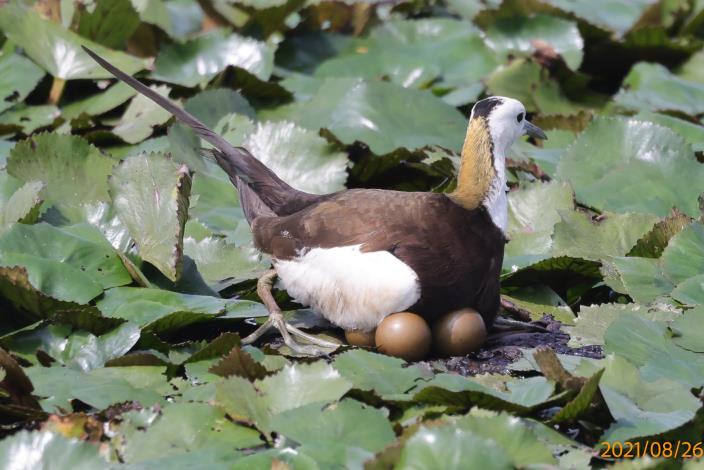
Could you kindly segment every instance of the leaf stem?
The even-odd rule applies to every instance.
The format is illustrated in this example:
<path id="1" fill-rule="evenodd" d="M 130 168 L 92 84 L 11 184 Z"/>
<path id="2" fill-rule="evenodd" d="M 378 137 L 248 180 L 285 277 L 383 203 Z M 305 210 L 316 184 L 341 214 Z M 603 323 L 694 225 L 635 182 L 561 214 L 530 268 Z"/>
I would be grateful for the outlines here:
<path id="1" fill-rule="evenodd" d="M 54 105 L 58 105 L 64 90 L 66 82 L 65 80 L 54 76 L 53 80 L 48 99 L 48 103 Z"/>

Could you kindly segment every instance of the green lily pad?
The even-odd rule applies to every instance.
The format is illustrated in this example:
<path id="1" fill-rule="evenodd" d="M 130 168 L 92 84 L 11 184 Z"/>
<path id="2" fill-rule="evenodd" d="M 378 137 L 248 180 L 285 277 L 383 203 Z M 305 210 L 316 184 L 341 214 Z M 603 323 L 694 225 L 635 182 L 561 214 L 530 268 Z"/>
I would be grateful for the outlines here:
<path id="1" fill-rule="evenodd" d="M 475 406 L 501 411 L 505 410 L 520 413 L 526 413 L 530 408 L 546 401 L 554 393 L 554 383 L 550 382 L 543 377 L 534 377 L 505 384 L 509 391 L 501 391 L 485 385 L 471 378 L 448 374 L 438 374 L 431 380 L 420 385 L 413 397 L 414 401 L 423 403 L 459 407 L 468 409 Z"/>
<path id="2" fill-rule="evenodd" d="M 688 279 L 701 274 L 704 261 L 704 224 L 700 223 L 694 223 L 671 238 L 661 257 L 662 264 L 666 274 L 674 283 L 680 283 Z"/>
<path id="3" fill-rule="evenodd" d="M 26 183 L 16 190 L 7 199 L 0 195 L 0 234 L 4 232 L 17 222 L 28 223 L 35 223 L 39 215 L 39 207 L 43 201 L 40 194 L 45 185 L 40 181 L 31 181 Z M 3 185 L 2 189 L 6 189 Z M 4 176 L 10 176 L 5 174 Z"/>
<path id="4" fill-rule="evenodd" d="M 336 356 L 333 366 L 339 371 L 341 375 L 352 383 L 354 388 L 361 390 L 371 390 L 381 396 L 386 396 L 402 394 L 411 391 L 423 378 L 423 372 L 416 366 L 404 367 L 404 361 L 400 359 L 359 349 L 355 349 Z"/>
<path id="5" fill-rule="evenodd" d="M 285 181 L 297 189 L 308 192 L 322 194 L 334 192 L 344 189 L 347 176 L 348 159 L 344 153 L 338 151 L 315 132 L 286 121 L 258 123 L 254 125 L 239 115 L 228 115 L 221 120 L 216 128 L 233 145 L 245 147 L 258 159 Z"/>
<path id="6" fill-rule="evenodd" d="M 194 260 L 203 279 L 211 286 L 222 286 L 221 282 L 226 280 L 228 285 L 260 277 L 266 270 L 270 269 L 270 261 L 262 258 L 260 254 L 252 249 L 240 247 L 233 244 L 229 244 L 221 238 L 208 237 L 198 241 L 192 238 L 185 238 L 184 243 L 184 253 Z"/>
<path id="7" fill-rule="evenodd" d="M 666 68 L 660 64 L 638 63 L 631 70 L 624 80 L 621 91 L 615 96 L 615 102 L 622 106 L 632 109 L 659 111 L 678 111 L 695 116 L 704 112 L 704 84 L 690 81 L 680 78 L 673 74 Z"/>
<path id="8" fill-rule="evenodd" d="M 519 58 L 500 68 L 490 75 L 486 80 L 488 91 L 493 95 L 509 96 L 521 101 L 529 112 L 537 112 L 548 115 L 573 115 L 588 108 L 588 106 L 573 102 L 565 95 L 557 81 L 551 77 L 547 69 L 543 68 L 532 59 Z"/>
<path id="9" fill-rule="evenodd" d="M 687 311 L 673 322 L 670 327 L 675 335 L 673 341 L 682 348 L 699 353 L 704 353 L 704 331 L 699 327 L 700 323 L 704 317 L 704 306 L 701 306 Z"/>
<path id="10" fill-rule="evenodd" d="M 668 127 L 682 136 L 686 142 L 692 145 L 695 151 L 700 151 L 704 150 L 704 127 L 685 120 L 664 114 L 656 113 L 647 111 L 643 111 L 638 113 L 635 117 L 637 119 L 654 122 L 662 126 Z"/>
<path id="11" fill-rule="evenodd" d="M 584 42 L 575 23 L 559 18 L 542 14 L 529 17 L 513 17 L 496 21 L 487 29 L 487 41 L 492 48 L 504 54 L 532 55 L 541 44 L 536 44 L 536 38 L 545 43 L 557 53 L 561 55 L 570 69 L 577 70 L 582 62 Z"/>
<path id="12" fill-rule="evenodd" d="M 269 433 L 272 429 L 271 420 L 277 414 L 313 403 L 323 404 L 339 400 L 351 387 L 351 383 L 344 378 L 334 369 L 323 361 L 319 361 L 309 364 L 287 365 L 274 375 L 252 382 L 240 377 L 231 377 L 216 384 L 216 400 L 228 413 L 233 419 L 250 421 L 263 431 Z"/>
<path id="13" fill-rule="evenodd" d="M 606 0 L 599 5 L 599 8 L 594 8 L 594 4 L 588 0 L 546 0 L 547 3 L 566 12 L 568 12 L 592 24 L 614 32 L 621 36 L 631 29 L 646 10 L 653 2 L 650 0 Z"/>
<path id="14" fill-rule="evenodd" d="M 0 442 L 0 465 L 4 468 L 11 468 L 19 464 L 19 468 L 41 468 L 45 469 L 54 468 L 69 468 L 77 470 L 91 470 L 105 467 L 109 464 L 100 454 L 97 446 L 77 439 L 67 439 L 61 435 L 44 431 L 30 431 L 22 430 Z"/>
<path id="15" fill-rule="evenodd" d="M 405 87 L 423 87 L 437 78 L 433 86 L 443 90 L 476 84 L 497 67 L 498 61 L 481 37 L 480 31 L 469 23 L 447 18 L 393 21 L 386 22 L 371 31 L 369 37 L 355 42 L 335 57 L 320 64 L 314 74 L 318 77 L 362 77 L 368 79 L 390 78 L 393 82 Z M 464 103 L 472 102 L 476 95 Z M 480 84 L 477 94 L 483 89 Z"/>
<path id="16" fill-rule="evenodd" d="M 650 381 L 666 378 L 691 387 L 700 387 L 704 382 L 704 357 L 693 352 L 685 350 L 676 345 L 669 336 L 667 329 L 663 324 L 651 321 L 632 314 L 623 314 L 609 326 L 604 336 L 605 352 L 620 355 L 639 368 L 643 379 Z"/>
<path id="17" fill-rule="evenodd" d="M 108 180 L 114 161 L 104 155 L 96 148 L 83 139 L 77 136 L 42 133 L 20 142 L 12 149 L 8 163 L 8 173 L 25 182 L 34 181 L 41 181 L 46 184 L 45 195 L 48 202 L 55 205 L 66 218 L 76 221 L 82 221 L 90 207 L 101 201 L 108 201 Z"/>
<path id="18" fill-rule="evenodd" d="M 44 398 L 39 402 L 47 412 L 57 412 L 61 409 L 72 410 L 70 400 L 77 399 L 98 409 L 103 409 L 113 404 L 128 401 L 135 401 L 146 407 L 166 402 L 162 395 L 169 387 L 164 374 L 165 367 L 157 366 L 142 366 L 103 368 L 95 369 L 85 372 L 75 370 L 64 367 L 46 367 L 34 366 L 25 370 L 35 387 L 35 395 Z"/>
<path id="19" fill-rule="evenodd" d="M 398 468 L 411 468 L 421 470 L 427 470 L 442 468 L 450 470 L 479 467 L 487 469 L 503 469 L 511 467 L 511 461 L 502 448 L 492 439 L 483 437 L 472 432 L 452 425 L 435 427 L 423 427 L 410 438 L 405 445 L 398 463 Z"/>
<path id="20" fill-rule="evenodd" d="M 640 318 L 661 322 L 670 322 L 680 315 L 676 313 L 649 308 L 638 304 L 602 304 L 581 307 L 574 326 L 566 326 L 562 328 L 570 334 L 569 346 L 575 348 L 590 345 L 603 345 L 605 333 L 612 323 L 623 316 L 630 314 L 636 315 Z"/>
<path id="21" fill-rule="evenodd" d="M 231 318 L 239 317 L 244 318 L 266 315 L 266 310 L 260 303 L 244 300 L 227 300 L 208 296 L 184 294 L 158 289 L 124 287 L 107 290 L 102 298 L 97 301 L 96 305 L 103 315 L 107 317 L 124 319 L 158 332 L 163 330 L 179 328 L 192 323 L 206 320 L 225 315 Z"/>
<path id="22" fill-rule="evenodd" d="M 122 82 L 118 82 L 105 90 L 101 91 L 96 94 L 84 99 L 72 102 L 63 107 L 61 112 L 63 117 L 67 119 L 74 119 L 84 114 L 90 116 L 97 116 L 107 112 L 121 105 L 131 98 L 136 95 L 136 91 Z"/>
<path id="23" fill-rule="evenodd" d="M 37 85 L 44 75 L 43 71 L 31 61 L 24 57 L 18 54 L 5 54 L 0 57 L 0 113 L 5 110 L 24 100 L 27 96 Z"/>
<path id="24" fill-rule="evenodd" d="M 82 50 L 80 46 L 86 46 L 111 63 L 130 74 L 137 72 L 145 67 L 144 61 L 121 52 L 111 50 L 82 37 L 64 28 L 60 24 L 44 19 L 36 12 L 17 3 L 12 3 L 3 7 L 3 15 L 0 15 L 0 26 L 6 37 L 22 48 L 31 59 L 54 77 L 65 80 L 84 78 L 83 79 L 113 78 L 111 74 L 100 66 Z"/>
<path id="25" fill-rule="evenodd" d="M 162 154 L 151 154 L 130 158 L 121 162 L 115 169 L 110 179 L 110 194 L 118 216 L 128 229 L 137 246 L 141 257 L 156 267 L 173 282 L 181 276 L 183 256 L 183 231 L 187 216 L 191 184 L 191 179 L 186 165 L 179 166 Z"/>
<path id="26" fill-rule="evenodd" d="M 15 107 L 7 111 L 0 115 L 0 133 L 20 131 L 26 135 L 33 133 L 37 129 L 48 127 L 60 116 L 60 111 L 55 105 L 48 105 L 26 106 L 23 104 Z"/>
<path id="27" fill-rule="evenodd" d="M 128 143 L 138 143 L 149 137 L 152 133 L 154 127 L 163 124 L 171 118 L 171 114 L 155 103 L 141 94 L 133 98 L 119 122 L 115 126 L 112 131 L 123 140 Z M 161 95 L 168 97 L 171 88 L 163 86 L 153 86 L 152 89 Z"/>
<path id="28" fill-rule="evenodd" d="M 651 258 L 629 257 L 615 257 L 604 261 L 602 271 L 605 275 L 604 282 L 617 292 L 628 294 L 636 303 L 647 304 L 659 297 L 670 293 L 675 286 L 665 275 L 659 261 Z"/>
<path id="29" fill-rule="evenodd" d="M 571 182 L 579 201 L 602 210 L 610 210 L 616 212 L 638 212 L 666 216 L 674 206 L 690 215 L 698 214 L 697 199 L 700 191 L 697 182 L 704 178 L 704 167 L 697 162 L 690 147 L 672 130 L 650 123 L 624 118 L 595 118 L 567 151 L 558 167 L 558 177 Z M 675 186 L 671 181 L 679 181 Z"/>
<path id="30" fill-rule="evenodd" d="M 627 254 L 640 238 L 646 234 L 658 220 L 656 216 L 649 214 L 636 214 L 632 213 L 616 214 L 605 212 L 600 215 L 597 221 L 593 221 L 589 215 L 578 212 L 561 212 L 562 220 L 555 225 L 554 229 L 552 254 L 558 256 L 572 256 L 596 261 L 611 256 L 623 256 Z"/>
<path id="31" fill-rule="evenodd" d="M 54 261 L 70 267 L 89 276 L 104 289 L 125 285 L 131 283 L 132 279 L 118 255 L 108 246 L 104 243 L 96 243 L 91 240 L 45 223 L 31 225 L 17 224 L 0 237 L 0 251 L 8 254 L 12 253 L 25 254 L 48 261 Z M 66 279 L 64 283 L 70 283 L 71 279 Z"/>
<path id="32" fill-rule="evenodd" d="M 646 378 L 645 374 L 631 363 L 619 355 L 610 355 L 605 360 L 605 370 L 599 387 L 602 395 L 615 421 L 599 440 L 612 442 L 641 437 L 657 435 L 676 428 L 692 419 L 700 405 L 686 385 L 663 377 Z"/>
<path id="33" fill-rule="evenodd" d="M 268 44 L 259 41 L 222 30 L 214 30 L 182 44 L 175 44 L 163 47 L 158 55 L 152 77 L 157 80 L 188 87 L 193 87 L 209 80 L 228 66 L 232 66 L 242 69 L 263 81 L 268 80 L 272 72 L 274 51 Z"/>
<path id="34" fill-rule="evenodd" d="M 694 306 L 700 304 L 704 304 L 704 273 L 690 278 L 683 282 L 677 285 L 671 294 L 672 297 L 683 304 Z"/>
<path id="35" fill-rule="evenodd" d="M 289 410 L 276 415 L 271 422 L 271 427 L 281 434 L 303 445 L 323 447 L 330 445 L 342 444 L 347 447 L 360 448 L 370 452 L 378 452 L 395 440 L 395 435 L 389 421 L 383 412 L 350 399 L 346 399 L 338 403 L 334 403 L 327 406 L 315 403 Z"/>
<path id="36" fill-rule="evenodd" d="M 92 11 L 83 10 L 79 17 L 77 32 L 82 36 L 110 48 L 122 49 L 139 25 L 139 17 L 129 0 L 113 0 L 108 2 L 102 1 L 96 2 Z"/>
<path id="37" fill-rule="evenodd" d="M 225 415 L 225 411 L 205 403 L 178 403 L 166 406 L 159 417 L 145 430 L 139 430 L 133 426 L 121 430 L 125 440 L 123 456 L 126 462 L 150 461 L 161 456 L 184 454 L 195 451 L 208 450 L 215 453 L 227 452 L 234 456 L 232 449 L 253 447 L 262 443 L 258 431 L 230 422 Z"/>
<path id="38" fill-rule="evenodd" d="M 507 234 L 510 240 L 506 247 L 504 263 L 505 267 L 523 267 L 533 262 L 540 256 L 547 257 L 552 249 L 552 236 L 555 225 L 561 220 L 560 214 L 564 211 L 570 211 L 574 208 L 573 193 L 568 184 L 556 182 L 552 182 L 523 187 L 517 191 L 510 192 L 508 196 L 508 227 Z M 532 255 L 530 260 L 526 255 Z"/>
<path id="39" fill-rule="evenodd" d="M 468 123 L 458 111 L 427 92 L 409 89 L 390 83 L 365 81 L 349 78 L 328 78 L 321 83 L 314 96 L 308 101 L 283 106 L 270 111 L 259 112 L 260 119 L 279 120 L 289 120 L 316 132 L 323 128 L 328 129 L 345 145 L 358 141 L 367 144 L 373 153 L 382 155 L 399 148 L 418 149 L 432 144 L 459 151 Z"/>

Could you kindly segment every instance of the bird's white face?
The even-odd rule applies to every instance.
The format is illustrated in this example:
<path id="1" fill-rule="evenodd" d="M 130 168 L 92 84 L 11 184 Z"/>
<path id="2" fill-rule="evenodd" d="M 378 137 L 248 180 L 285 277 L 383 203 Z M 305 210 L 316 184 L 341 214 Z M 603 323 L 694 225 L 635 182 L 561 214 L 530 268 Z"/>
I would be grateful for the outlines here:
<path id="1" fill-rule="evenodd" d="M 526 112 L 525 108 L 521 102 L 512 98 L 495 96 L 481 101 L 489 101 L 489 106 L 493 101 L 493 106 L 488 110 L 486 117 L 494 146 L 494 154 L 496 158 L 505 158 L 509 148 L 519 137 L 526 134 L 537 138 L 546 139 L 545 135 L 541 129 L 529 122 L 526 118 Z M 479 107 L 480 111 L 488 106 Z"/>

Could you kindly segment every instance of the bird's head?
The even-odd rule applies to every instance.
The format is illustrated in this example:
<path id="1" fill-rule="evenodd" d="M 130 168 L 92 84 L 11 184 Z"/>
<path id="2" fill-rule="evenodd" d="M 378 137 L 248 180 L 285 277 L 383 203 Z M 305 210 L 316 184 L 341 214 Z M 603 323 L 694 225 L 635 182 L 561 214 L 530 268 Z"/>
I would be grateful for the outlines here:
<path id="1" fill-rule="evenodd" d="M 540 139 L 547 139 L 544 132 L 526 119 L 526 111 L 524 105 L 518 100 L 506 97 L 492 96 L 479 101 L 474 106 L 471 113 L 470 122 L 476 119 L 483 119 L 490 134 L 495 158 L 505 158 L 507 152 L 510 147 L 520 136 L 525 135 Z"/>
<path id="2" fill-rule="evenodd" d="M 455 202 L 468 209 L 473 209 L 482 205 L 487 208 L 495 225 L 505 232 L 507 224 L 506 173 L 506 156 L 511 145 L 522 135 L 529 135 L 536 138 L 546 139 L 545 133 L 526 119 L 526 110 L 521 102 L 511 98 L 495 96 L 478 101 L 473 107 L 462 152 L 461 164 L 456 189 L 450 196 Z"/>

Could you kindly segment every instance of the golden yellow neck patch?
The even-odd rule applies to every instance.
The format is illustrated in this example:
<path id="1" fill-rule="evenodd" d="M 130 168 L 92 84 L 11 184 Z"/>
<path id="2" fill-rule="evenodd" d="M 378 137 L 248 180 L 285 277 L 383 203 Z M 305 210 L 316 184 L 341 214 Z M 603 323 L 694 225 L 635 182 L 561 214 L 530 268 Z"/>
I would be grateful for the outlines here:
<path id="1" fill-rule="evenodd" d="M 492 160 L 492 141 L 487 122 L 484 117 L 475 117 L 468 125 L 466 136 L 462 150 L 460 167 L 457 179 L 457 188 L 448 196 L 456 203 L 467 209 L 475 209 L 479 207 L 488 195 L 493 181 L 496 175 Z"/>

